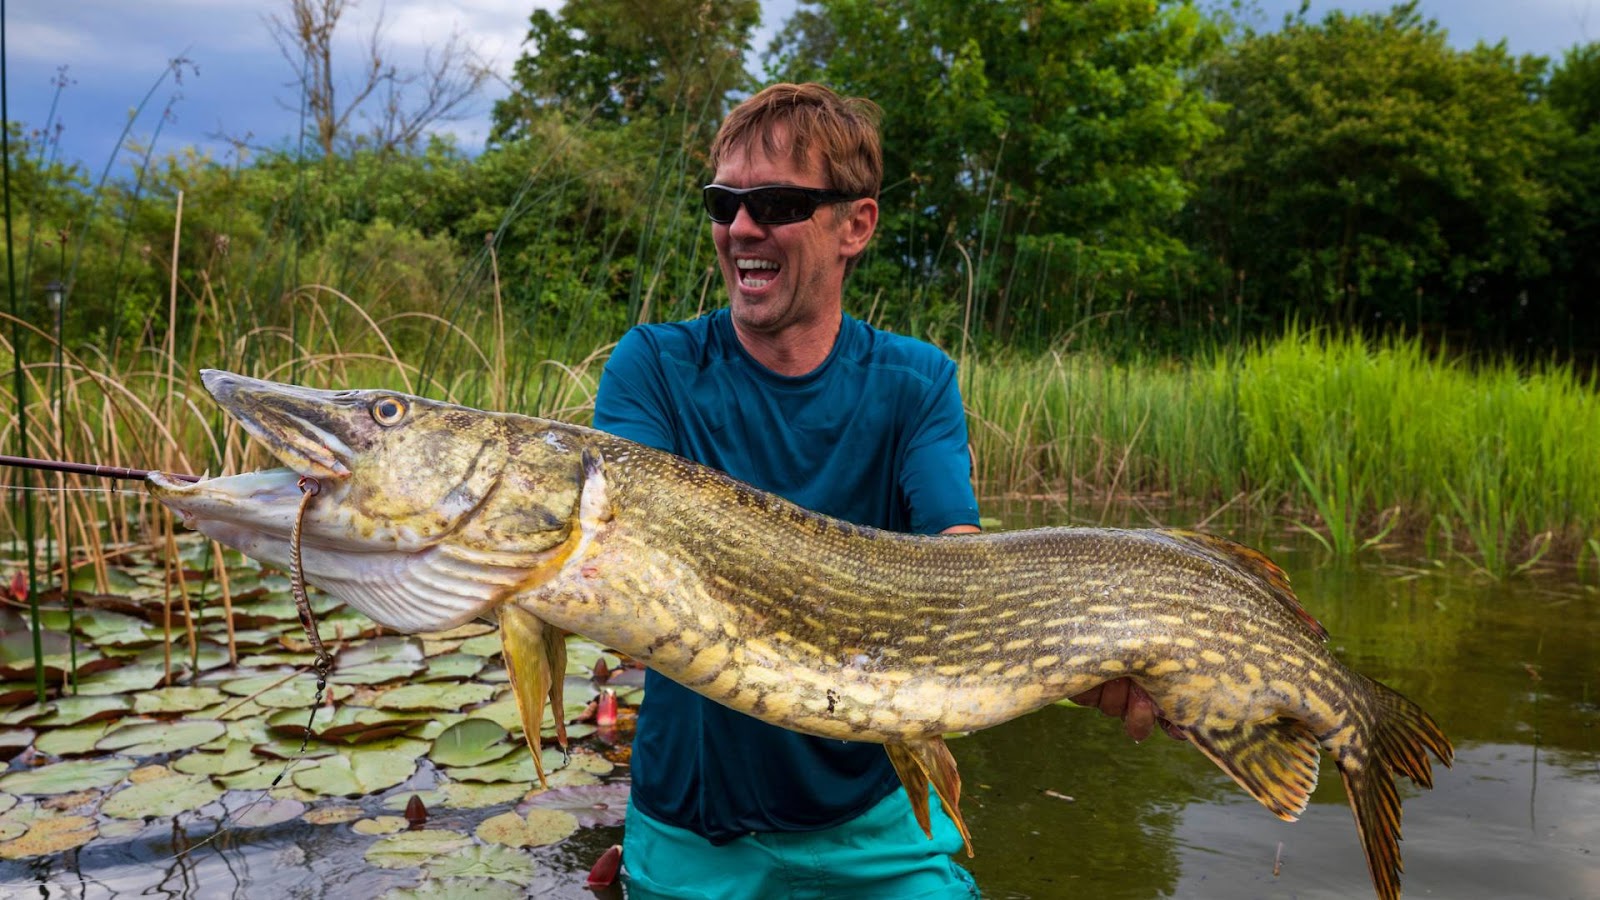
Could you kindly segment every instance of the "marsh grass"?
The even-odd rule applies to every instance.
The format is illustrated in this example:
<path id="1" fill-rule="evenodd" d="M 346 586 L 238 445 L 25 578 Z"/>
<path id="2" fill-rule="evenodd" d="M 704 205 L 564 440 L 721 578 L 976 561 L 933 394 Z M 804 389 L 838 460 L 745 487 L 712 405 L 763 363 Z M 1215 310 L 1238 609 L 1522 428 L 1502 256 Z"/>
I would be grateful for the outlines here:
<path id="1" fill-rule="evenodd" d="M 1106 492 L 1203 504 L 1238 503 L 1256 512 L 1305 522 L 1336 555 L 1349 557 L 1392 539 L 1441 539 L 1492 577 L 1504 577 L 1551 555 L 1570 560 L 1593 543 L 1600 514 L 1600 398 L 1593 378 L 1557 362 L 1521 369 L 1507 362 L 1469 363 L 1411 338 L 1372 340 L 1293 327 L 1280 338 L 1212 352 L 1188 363 L 1152 360 L 1124 364 L 1091 354 L 1059 353 L 1036 359 L 990 359 L 971 363 L 965 376 L 978 478 L 984 492 L 1054 496 L 1078 521 L 1101 521 Z"/>

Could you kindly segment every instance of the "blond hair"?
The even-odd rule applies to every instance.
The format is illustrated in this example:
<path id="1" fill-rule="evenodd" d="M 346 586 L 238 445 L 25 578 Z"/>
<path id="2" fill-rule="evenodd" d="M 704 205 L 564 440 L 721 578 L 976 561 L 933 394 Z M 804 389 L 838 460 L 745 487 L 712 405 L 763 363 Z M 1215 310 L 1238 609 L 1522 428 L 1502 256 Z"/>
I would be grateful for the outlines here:
<path id="1" fill-rule="evenodd" d="M 773 159 L 786 150 L 792 160 L 802 168 L 808 165 L 812 146 L 819 147 L 827 188 L 859 196 L 877 198 L 881 187 L 883 167 L 879 128 L 881 109 L 869 99 L 843 97 L 821 84 L 773 84 L 739 104 L 722 123 L 710 149 L 710 162 L 713 172 L 733 153 L 751 153 L 758 146 Z M 780 129 L 788 138 L 786 149 L 779 143 Z"/>

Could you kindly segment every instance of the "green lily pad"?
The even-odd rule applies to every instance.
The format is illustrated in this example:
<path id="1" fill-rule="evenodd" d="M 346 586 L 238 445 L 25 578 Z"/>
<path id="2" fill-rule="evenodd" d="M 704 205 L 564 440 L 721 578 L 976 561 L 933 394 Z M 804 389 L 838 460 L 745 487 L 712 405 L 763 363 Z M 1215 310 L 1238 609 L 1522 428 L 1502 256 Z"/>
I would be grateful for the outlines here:
<path id="1" fill-rule="evenodd" d="M 391 788 L 408 780 L 416 771 L 417 759 L 400 753 L 379 751 L 367 752 L 356 750 L 347 755 L 343 754 L 320 759 L 315 766 L 297 770 L 292 776 L 295 784 L 303 789 L 327 796 L 363 796 Z"/>
<path id="2" fill-rule="evenodd" d="M 231 774 L 215 776 L 215 780 L 228 790 L 249 791 L 265 790 L 272 787 L 272 782 L 283 775 L 282 779 L 278 781 L 280 787 L 291 783 L 290 776 L 297 768 L 311 765 L 310 761 L 296 763 L 290 762 L 280 762 L 264 763 L 254 768 Z"/>
<path id="3" fill-rule="evenodd" d="M 373 836 L 393 834 L 409 829 L 409 823 L 403 816 L 379 816 L 374 818 L 362 819 L 352 824 L 352 830 L 359 834 Z"/>
<path id="4" fill-rule="evenodd" d="M 577 819 L 569 813 L 558 810 L 536 808 L 529 811 L 526 817 L 513 813 L 506 813 L 488 818 L 477 827 L 475 834 L 479 839 L 491 843 L 517 848 L 548 845 L 556 843 L 575 833 L 578 827 Z"/>
<path id="5" fill-rule="evenodd" d="M 0 820 L 0 842 L 9 841 L 21 836 L 26 833 L 28 826 L 24 824 L 15 822 Z"/>
<path id="6" fill-rule="evenodd" d="M 114 757 L 61 762 L 28 770 L 12 772 L 0 777 L 0 789 L 19 795 L 45 795 L 66 794 L 94 788 L 104 788 L 120 782 L 136 767 L 132 760 Z"/>
<path id="7" fill-rule="evenodd" d="M 36 734 L 33 729 L 25 728 L 5 728 L 0 730 L 0 760 L 10 760 L 33 744 Z"/>
<path id="8" fill-rule="evenodd" d="M 479 674 L 488 662 L 481 656 L 463 653 L 450 653 L 428 659 L 426 671 L 415 680 L 422 682 L 428 682 L 444 680 L 468 680 Z"/>
<path id="9" fill-rule="evenodd" d="M 211 687 L 170 687 L 142 693 L 136 696 L 134 706 L 135 711 L 142 714 L 156 714 L 194 712 L 219 703 L 226 699 L 225 695 L 218 689 Z"/>
<path id="10" fill-rule="evenodd" d="M 444 710 L 455 711 L 488 700 L 494 696 L 495 689 L 489 685 L 470 683 L 460 684 L 427 684 L 413 685 L 392 689 L 378 696 L 374 702 L 376 708 L 394 710 Z"/>
<path id="11" fill-rule="evenodd" d="M 316 699 L 316 685 L 313 678 L 293 680 L 268 689 L 253 697 L 251 701 L 263 707 L 308 710 Z M 336 703 L 343 702 L 353 694 L 354 689 L 344 685 L 330 684 L 324 690 L 322 696 L 323 703 L 331 700 Z"/>
<path id="12" fill-rule="evenodd" d="M 525 854 L 519 853 L 502 846 L 486 846 L 474 845 L 462 851 L 430 860 L 424 870 L 431 876 L 445 878 L 457 877 L 488 878 L 524 887 L 530 886 L 534 881 L 536 872 L 533 861 Z"/>
<path id="13" fill-rule="evenodd" d="M 452 780 L 466 782 L 471 781 L 497 783 L 509 782 L 525 785 L 536 781 L 538 776 L 531 755 L 518 753 L 494 763 L 471 767 L 446 769 L 447 773 Z"/>
<path id="14" fill-rule="evenodd" d="M 340 706 L 331 717 L 319 713 L 313 727 L 313 734 L 320 739 L 350 744 L 381 740 L 399 735 L 423 723 L 423 719 L 412 716 L 405 716 L 386 711 L 347 706 Z M 275 734 L 294 738 L 302 737 L 306 732 L 307 710 L 283 710 L 268 719 L 268 725 Z"/>
<path id="15" fill-rule="evenodd" d="M 164 680 L 166 674 L 163 666 L 151 664 L 133 664 L 102 672 L 80 679 L 78 686 L 78 696 L 127 694 L 152 690 Z"/>
<path id="16" fill-rule="evenodd" d="M 130 786 L 109 797 L 101 807 L 101 813 L 116 818 L 130 819 L 152 817 L 167 817 L 194 810 L 213 802 L 222 796 L 223 791 L 203 775 L 174 774 Z"/>
<path id="17" fill-rule="evenodd" d="M 472 845 L 471 838 L 462 833 L 445 830 L 424 830 L 403 832 L 384 838 L 368 848 L 365 854 L 366 861 L 381 868 L 406 868 L 420 866 L 435 858 L 459 852 Z"/>
<path id="18" fill-rule="evenodd" d="M 443 879 L 429 878 L 414 887 L 393 889 L 382 895 L 381 900 L 456 900 L 469 897 L 473 900 L 522 900 L 526 895 L 523 889 L 511 883 L 484 878 L 447 878 Z"/>
<path id="19" fill-rule="evenodd" d="M 337 683 L 375 685 L 409 678 L 425 668 L 423 649 L 420 641 L 415 638 L 382 637 L 346 649 L 339 654 L 331 680 Z"/>
<path id="20" fill-rule="evenodd" d="M 0 793 L 0 817 L 18 805 L 19 799 L 14 795 L 6 793 Z"/>
<path id="21" fill-rule="evenodd" d="M 199 752 L 191 753 L 175 761 L 171 767 L 180 773 L 203 775 L 228 775 L 241 773 L 262 765 L 265 760 L 253 752 L 252 744 L 242 741 L 230 741 L 223 752 Z"/>
<path id="22" fill-rule="evenodd" d="M 462 642 L 457 648 L 459 652 L 490 658 L 497 656 L 501 650 L 501 643 L 498 632 L 468 639 Z"/>
<path id="23" fill-rule="evenodd" d="M 526 795 L 529 785 L 517 783 L 464 783 L 450 782 L 439 788 L 440 799 L 436 805 L 451 809 L 482 809 L 518 801 Z"/>
<path id="24" fill-rule="evenodd" d="M 33 823 L 22 836 L 0 844 L 0 859 L 20 859 L 51 855 L 82 846 L 94 838 L 97 833 L 94 820 L 84 816 L 57 816 L 41 819 Z"/>
<path id="25" fill-rule="evenodd" d="M 274 738 L 253 744 L 253 751 L 258 755 L 270 760 L 315 759 L 333 755 L 338 752 L 338 748 L 315 741 L 308 742 L 302 752 L 300 738 Z"/>
<path id="26" fill-rule="evenodd" d="M 472 717 L 489 720 L 495 722 L 512 734 L 521 734 L 523 730 L 519 711 L 514 697 L 508 694 L 507 696 L 473 710 Z M 546 708 L 546 720 L 550 720 L 550 710 Z"/>
<path id="27" fill-rule="evenodd" d="M 63 697 L 51 702 L 48 714 L 29 720 L 27 724 L 38 727 L 67 727 L 105 720 L 120 718 L 128 712 L 131 704 L 128 698 L 120 696 L 84 696 L 80 697 Z"/>
<path id="28" fill-rule="evenodd" d="M 507 741 L 508 731 L 497 723 L 486 719 L 468 718 L 445 730 L 434 742 L 429 756 L 438 765 L 448 767 L 467 767 L 487 764 L 501 759 L 519 746 Z"/>
<path id="29" fill-rule="evenodd" d="M 456 713 L 436 713 L 424 724 L 411 733 L 417 737 L 429 741 L 434 740 L 448 728 L 465 719 L 467 715 Z M 484 718 L 474 713 L 472 717 L 477 718 Z"/>
<path id="30" fill-rule="evenodd" d="M 226 727 L 222 722 L 214 720 L 185 720 L 176 722 L 152 722 L 130 725 L 111 732 L 96 745 L 98 750 L 123 753 L 137 757 L 152 756 L 192 749 L 225 733 Z"/>

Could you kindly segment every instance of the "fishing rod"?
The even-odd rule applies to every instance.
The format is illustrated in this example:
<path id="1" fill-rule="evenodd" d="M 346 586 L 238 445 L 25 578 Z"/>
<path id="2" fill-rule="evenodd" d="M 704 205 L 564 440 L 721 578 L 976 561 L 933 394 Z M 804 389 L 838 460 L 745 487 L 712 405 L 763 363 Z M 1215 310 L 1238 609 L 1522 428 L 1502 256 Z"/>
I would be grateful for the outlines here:
<path id="1" fill-rule="evenodd" d="M 146 470 L 64 461 L 50 460 L 4 455 L 0 455 L 0 465 L 21 468 L 49 471 L 55 471 L 121 480 L 131 480 L 144 481 L 154 470 Z M 175 473 L 165 473 L 169 478 L 189 482 L 197 482 L 201 480 L 199 476 Z"/>

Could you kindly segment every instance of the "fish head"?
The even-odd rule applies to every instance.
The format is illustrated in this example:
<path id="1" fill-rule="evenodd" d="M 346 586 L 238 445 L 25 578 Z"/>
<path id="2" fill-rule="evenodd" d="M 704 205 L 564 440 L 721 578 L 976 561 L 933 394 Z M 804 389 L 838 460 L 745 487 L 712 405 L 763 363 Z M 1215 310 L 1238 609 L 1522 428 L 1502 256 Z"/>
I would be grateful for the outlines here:
<path id="1" fill-rule="evenodd" d="M 446 629 L 482 615 L 552 561 L 573 531 L 581 476 L 580 456 L 550 452 L 511 465 L 511 446 L 528 442 L 512 421 L 537 422 L 383 390 L 319 390 L 206 369 L 201 379 L 220 405 L 283 464 L 283 468 L 189 482 L 156 473 L 147 480 L 152 494 L 191 527 L 262 562 L 289 569 L 296 528 L 304 580 L 333 594 L 385 626 L 408 632 Z M 515 497 L 503 489 L 510 476 L 516 483 Z"/>

